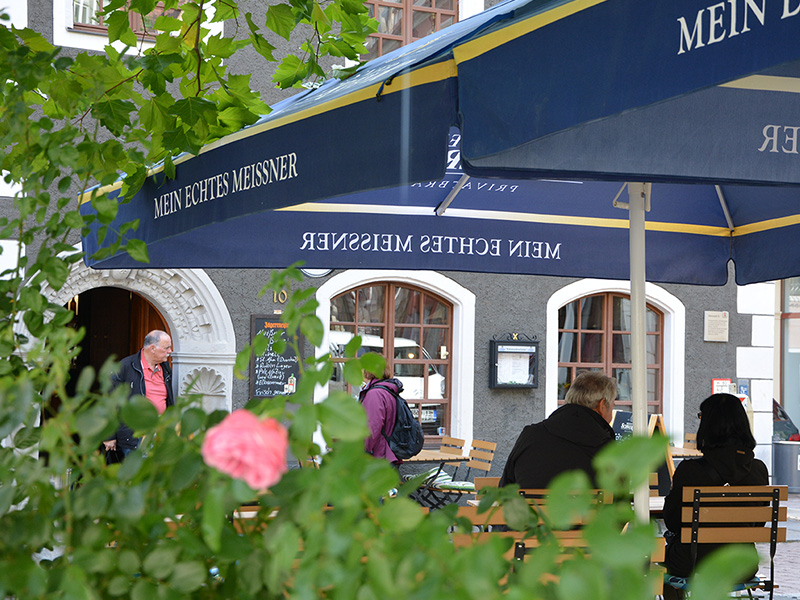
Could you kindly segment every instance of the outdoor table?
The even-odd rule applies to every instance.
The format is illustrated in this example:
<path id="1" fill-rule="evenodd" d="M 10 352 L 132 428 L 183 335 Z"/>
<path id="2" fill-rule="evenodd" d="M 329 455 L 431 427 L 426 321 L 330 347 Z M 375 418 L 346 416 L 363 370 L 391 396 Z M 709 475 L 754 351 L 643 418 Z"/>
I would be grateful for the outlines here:
<path id="1" fill-rule="evenodd" d="M 703 456 L 702 452 L 695 448 L 691 448 L 675 447 L 669 446 L 670 453 L 673 458 L 688 458 L 699 457 Z"/>
<path id="2" fill-rule="evenodd" d="M 458 461 L 464 458 L 451 453 L 442 452 L 438 449 L 423 449 L 415 456 L 411 458 L 403 460 L 403 464 L 440 463 L 451 461 Z"/>

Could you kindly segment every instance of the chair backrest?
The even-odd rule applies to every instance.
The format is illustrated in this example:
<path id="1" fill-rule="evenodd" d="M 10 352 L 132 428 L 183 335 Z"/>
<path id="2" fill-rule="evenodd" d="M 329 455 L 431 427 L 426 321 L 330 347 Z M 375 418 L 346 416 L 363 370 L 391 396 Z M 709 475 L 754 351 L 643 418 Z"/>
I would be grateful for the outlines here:
<path id="1" fill-rule="evenodd" d="M 706 543 L 769 543 L 769 557 L 770 561 L 769 578 L 762 578 L 761 585 L 772 594 L 774 586 L 774 559 L 777 543 L 786 541 L 786 527 L 778 524 L 787 520 L 787 507 L 780 504 L 788 500 L 788 486 L 727 486 L 683 487 L 681 521 L 690 524 L 681 528 L 681 542 L 691 544 L 691 563 L 696 564 L 698 545 Z"/>
<path id="2" fill-rule="evenodd" d="M 497 443 L 473 439 L 471 443 L 467 464 L 467 468 L 480 470 L 488 473 L 491 468 Z"/>
<path id="3" fill-rule="evenodd" d="M 465 440 L 448 436 L 444 436 L 441 441 L 440 450 L 441 453 L 450 454 L 455 458 L 454 462 L 447 462 L 448 465 L 457 467 L 464 461 L 464 454 Z"/>
<path id="4" fill-rule="evenodd" d="M 690 524 L 681 528 L 681 542 L 693 544 L 714 543 L 768 543 L 786 540 L 786 527 L 779 527 L 778 523 L 787 521 L 787 507 L 780 504 L 788 499 L 788 486 L 765 486 L 727 486 L 683 487 L 681 521 Z"/>
<path id="5" fill-rule="evenodd" d="M 685 433 L 683 448 L 687 448 L 696 449 L 697 447 L 697 437 L 696 433 Z"/>
<path id="6" fill-rule="evenodd" d="M 475 491 L 478 492 L 482 489 L 487 488 L 498 487 L 499 485 L 500 477 L 480 477 L 476 476 L 474 479 Z"/>

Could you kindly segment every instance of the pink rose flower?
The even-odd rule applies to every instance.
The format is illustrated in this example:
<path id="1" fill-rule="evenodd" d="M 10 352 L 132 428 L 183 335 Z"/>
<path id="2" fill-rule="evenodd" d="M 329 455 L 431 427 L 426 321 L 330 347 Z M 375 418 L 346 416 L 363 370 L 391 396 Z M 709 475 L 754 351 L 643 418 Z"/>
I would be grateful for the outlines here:
<path id="1" fill-rule="evenodd" d="M 241 409 L 227 415 L 222 422 L 208 430 L 202 445 L 201 453 L 206 464 L 234 478 L 243 480 L 254 490 L 266 489 L 278 482 L 287 470 L 288 435 L 286 429 L 273 418 L 262 420 L 247 410 Z"/>

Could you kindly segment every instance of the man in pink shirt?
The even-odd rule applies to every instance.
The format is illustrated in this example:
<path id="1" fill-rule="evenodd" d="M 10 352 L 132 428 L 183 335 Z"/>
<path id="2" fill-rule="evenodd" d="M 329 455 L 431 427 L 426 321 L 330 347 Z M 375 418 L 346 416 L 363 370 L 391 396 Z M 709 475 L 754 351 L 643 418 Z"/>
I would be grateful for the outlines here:
<path id="1" fill-rule="evenodd" d="M 138 395 L 146 397 L 155 407 L 159 414 L 163 414 L 167 407 L 174 405 L 174 399 L 172 387 L 172 373 L 168 358 L 172 351 L 172 344 L 169 334 L 155 329 L 146 335 L 142 349 L 136 353 L 121 360 L 119 371 L 111 378 L 114 385 L 126 385 L 130 387 L 129 396 Z M 123 457 L 138 447 L 140 439 L 135 437 L 132 429 L 121 422 L 114 435 L 103 442 L 106 452 L 117 450 L 121 451 Z"/>

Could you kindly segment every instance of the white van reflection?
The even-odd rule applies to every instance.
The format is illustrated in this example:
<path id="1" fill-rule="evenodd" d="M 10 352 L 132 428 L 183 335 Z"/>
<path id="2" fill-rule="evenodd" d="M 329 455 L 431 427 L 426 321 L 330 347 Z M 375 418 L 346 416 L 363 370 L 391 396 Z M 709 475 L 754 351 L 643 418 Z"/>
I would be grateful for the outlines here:
<path id="1" fill-rule="evenodd" d="M 408 400 L 431 399 L 443 399 L 445 390 L 445 378 L 432 363 L 428 365 L 428 396 L 424 396 L 424 377 L 410 375 L 408 370 L 420 368 L 424 365 L 406 364 L 395 364 L 395 377 L 403 383 L 404 388 L 402 396 Z M 354 337 L 353 333 L 342 331 L 329 331 L 329 343 L 331 358 L 343 358 L 345 345 Z M 372 351 L 382 353 L 384 345 L 384 339 L 376 335 L 365 334 L 361 335 L 362 345 L 358 352 L 359 356 L 366 352 Z M 405 338 L 394 338 L 394 348 L 412 348 L 417 351 L 421 350 L 418 342 Z M 341 380 L 340 368 L 336 368 L 333 378 L 336 382 Z M 422 354 L 425 359 L 431 358 L 428 352 L 422 347 Z"/>

